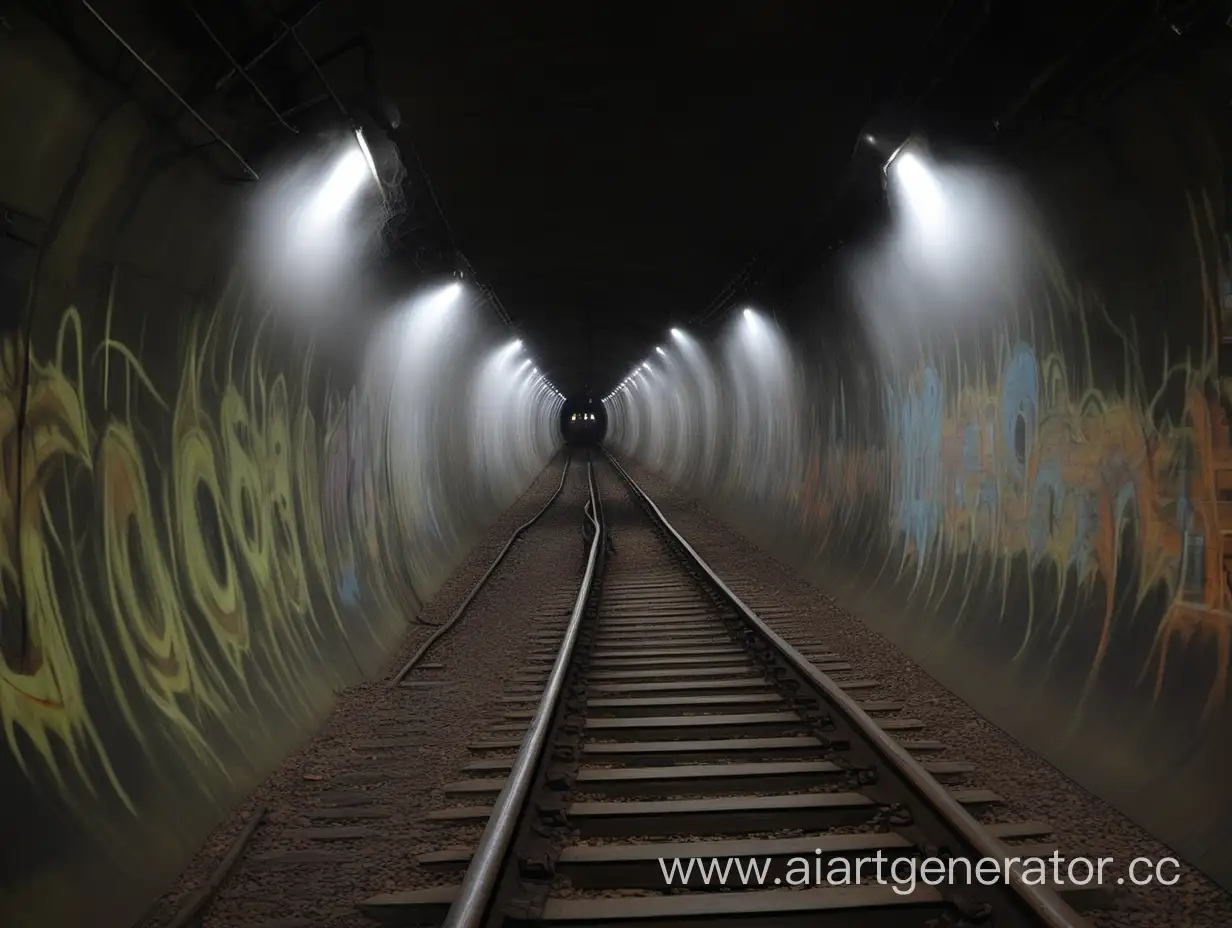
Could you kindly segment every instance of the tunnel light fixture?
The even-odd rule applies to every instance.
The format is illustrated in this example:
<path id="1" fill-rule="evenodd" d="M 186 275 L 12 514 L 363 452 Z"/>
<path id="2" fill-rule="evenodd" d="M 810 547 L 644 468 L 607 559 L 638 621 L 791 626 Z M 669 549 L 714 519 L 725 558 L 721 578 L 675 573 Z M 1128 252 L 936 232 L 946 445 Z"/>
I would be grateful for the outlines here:
<path id="1" fill-rule="evenodd" d="M 355 137 L 365 163 L 373 179 L 382 193 L 384 189 L 373 157 L 362 129 L 358 126 L 354 126 L 354 131 Z"/>
<path id="2" fill-rule="evenodd" d="M 458 299 L 462 292 L 461 284 L 454 282 L 434 291 L 422 304 L 429 313 L 435 316 L 450 308 Z"/>
<path id="3" fill-rule="evenodd" d="M 882 166 L 882 172 L 888 176 L 890 168 L 904 151 L 912 142 L 914 136 L 909 136 L 901 144 L 894 149 Z M 872 136 L 865 137 L 871 141 Z"/>
<path id="4" fill-rule="evenodd" d="M 362 152 L 351 147 L 338 159 L 329 175 L 320 187 L 311 205 L 309 215 L 315 234 L 319 234 L 323 228 L 330 228 L 357 196 L 368 173 Z"/>
<path id="5" fill-rule="evenodd" d="M 908 207 L 922 226 L 935 234 L 945 223 L 947 215 L 946 197 L 939 180 L 928 160 L 925 152 L 913 148 L 902 152 L 894 163 L 893 175 L 887 176 L 887 185 L 892 184 L 901 197 L 902 202 Z"/>
<path id="6" fill-rule="evenodd" d="M 516 339 L 501 347 L 496 355 L 498 363 L 505 363 L 511 361 L 523 345 L 521 339 Z"/>
<path id="7" fill-rule="evenodd" d="M 670 329 L 670 334 L 673 338 L 678 339 L 683 338 L 683 332 L 678 328 L 674 327 Z"/>
<path id="8" fill-rule="evenodd" d="M 751 320 L 754 318 L 754 314 L 751 308 L 745 308 L 743 311 L 744 318 Z"/>
<path id="9" fill-rule="evenodd" d="M 662 356 L 666 356 L 665 350 L 660 346 L 656 346 L 655 351 Z"/>

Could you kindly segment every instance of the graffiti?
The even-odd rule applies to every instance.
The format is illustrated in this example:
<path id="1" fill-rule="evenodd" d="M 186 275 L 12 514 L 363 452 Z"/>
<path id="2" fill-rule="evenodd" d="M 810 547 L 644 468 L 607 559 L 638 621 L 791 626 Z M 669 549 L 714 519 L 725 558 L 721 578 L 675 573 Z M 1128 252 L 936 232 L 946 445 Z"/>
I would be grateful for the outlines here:
<path id="1" fill-rule="evenodd" d="M 899 468 L 897 490 L 898 498 L 899 528 L 910 540 L 922 564 L 940 527 L 939 471 L 941 448 L 941 386 L 936 370 L 926 366 L 920 373 L 919 382 L 910 386 L 899 410 Z"/>
<path id="2" fill-rule="evenodd" d="M 1097 642 L 1088 670 L 1090 681 L 1098 678 L 1125 603 L 1131 616 L 1154 590 L 1163 590 L 1168 604 L 1155 621 L 1154 645 L 1141 673 L 1160 696 L 1174 647 L 1204 641 L 1211 645 L 1206 713 L 1214 713 L 1225 704 L 1232 614 L 1232 553 L 1224 555 L 1223 533 L 1232 529 L 1232 448 L 1217 362 L 1219 302 L 1212 297 L 1202 308 L 1200 344 L 1181 360 L 1166 361 L 1159 380 L 1149 384 L 1139 362 L 1116 391 L 1098 385 L 1089 345 L 1062 341 L 1029 343 L 999 335 L 1000 357 L 972 364 L 955 349 L 925 347 L 912 373 L 889 376 L 882 385 L 886 413 L 894 425 L 885 453 L 845 440 L 833 403 L 818 409 L 815 447 L 797 514 L 803 525 L 828 525 L 832 533 L 868 510 L 841 501 L 881 497 L 891 501 L 890 516 L 882 531 L 883 545 L 900 559 L 899 577 L 912 564 L 916 583 L 930 577 L 924 604 L 945 594 L 956 578 L 967 587 L 980 582 L 989 595 L 1009 576 L 1011 561 L 1023 556 L 1031 568 L 1027 578 L 1050 577 L 1054 601 L 1031 597 L 1022 655 L 1034 634 L 1071 635 L 1072 629 L 1055 619 L 1072 584 L 1096 606 Z M 1127 358 L 1140 358 L 1150 348 L 1115 325 L 1103 307 L 1089 299 L 1048 301 L 1053 317 L 1036 330 L 1112 334 Z M 1191 206 L 1197 253 L 1205 255 L 1204 244 L 1218 241 L 1208 204 Z M 1181 397 L 1180 405 L 1165 409 L 1167 395 Z M 963 606 L 986 599 L 967 594 Z"/>
<path id="3" fill-rule="evenodd" d="M 429 486 L 398 457 L 423 393 L 403 392 L 395 417 L 388 365 L 369 364 L 343 393 L 309 351 L 263 336 L 262 306 L 233 281 L 213 307 L 163 316 L 153 337 L 150 306 L 125 304 L 122 276 L 114 272 L 100 306 L 40 313 L 34 333 L 12 332 L 0 339 L 0 653 L 0 786 L 24 829 L 55 821 L 41 847 L 14 846 L 5 863 L 4 904 L 28 913 L 45 904 L 44 887 L 91 875 L 132 908 L 170 876 L 223 814 L 323 720 L 341 690 L 373 675 L 427 595 L 437 589 L 480 529 L 525 488 L 553 451 L 554 402 L 527 377 L 514 383 L 512 404 L 530 406 L 525 419 L 494 415 L 449 448 L 436 433 L 417 433 L 422 457 L 439 471 Z M 498 446 L 496 466 L 483 476 L 468 467 L 479 437 Z M 475 327 L 477 351 L 493 335 Z M 456 430 L 455 416 L 441 416 L 439 428 Z"/>
<path id="4" fill-rule="evenodd" d="M 789 467 L 766 468 L 771 455 L 754 441 L 728 441 L 730 460 L 718 459 L 712 501 L 738 526 L 867 614 L 923 665 L 1000 724 L 1080 776 L 1228 880 L 1232 864 L 1208 849 L 1220 843 L 1229 813 L 1220 786 L 1227 778 L 1228 670 L 1232 655 L 1232 396 L 1220 369 L 1220 268 L 1208 262 L 1222 238 L 1209 201 L 1188 200 L 1189 301 L 1158 335 L 1140 336 L 1134 320 L 1064 274 L 1057 263 L 1042 259 L 1031 297 L 958 333 L 943 323 L 888 351 L 818 353 L 792 414 L 800 457 L 798 482 Z M 612 442 L 657 470 L 679 453 L 671 443 L 723 428 L 728 409 L 706 419 L 698 406 L 686 411 L 679 437 L 656 432 L 655 402 L 639 394 L 610 408 Z M 758 494 L 741 485 L 750 467 L 762 471 Z M 749 378 L 731 383 L 732 394 L 761 389 Z M 1108 762 L 1090 754 L 1089 743 L 1109 744 Z M 1181 776 L 1187 785 L 1170 792 L 1158 787 Z"/>
<path id="5" fill-rule="evenodd" d="M 371 534 L 347 499 L 325 517 L 317 462 L 338 442 L 335 430 L 323 438 L 302 395 L 311 381 L 308 369 L 276 371 L 255 339 L 241 358 L 237 336 L 222 342 L 222 325 L 187 327 L 178 385 L 169 397 L 158 392 L 134 349 L 107 334 L 92 351 L 85 342 L 82 315 L 72 306 L 63 313 L 49 353 L 32 348 L 26 425 L 18 437 L 19 360 L 26 347 L 24 332 L 5 341 L 0 386 L 0 430 L 6 478 L 0 490 L 0 552 L 5 616 L 14 616 L 20 606 L 13 591 L 24 593 L 27 643 L 21 654 L 6 650 L 0 663 L 0 710 L 7 749 L 29 778 L 47 772 L 66 796 L 110 790 L 135 816 L 141 813 L 112 753 L 119 734 L 99 735 L 103 717 L 112 729 L 119 721 L 147 758 L 165 757 L 164 744 L 173 743 L 187 779 L 208 796 L 227 790 L 236 759 L 255 747 L 252 726 L 283 726 L 260 702 L 272 699 L 284 719 L 301 725 L 320 715 L 332 687 L 355 672 L 339 666 L 338 644 L 357 637 L 385 638 L 390 631 L 352 608 L 358 601 L 352 533 Z M 83 695 L 89 687 L 102 687 L 106 701 L 90 703 Z M 352 401 L 333 396 L 330 408 L 339 412 Z M 114 281 L 107 310 L 108 332 L 115 305 Z M 16 485 L 17 454 L 24 455 L 21 486 Z M 151 414 L 168 427 L 150 429 Z M 145 423 L 129 411 L 146 409 Z"/>
<path id="6" fill-rule="evenodd" d="M 903 260 L 903 230 L 893 203 L 883 236 L 830 261 L 818 278 L 842 282 L 820 305 L 807 284 L 784 307 L 793 330 L 791 363 L 802 370 L 789 418 L 799 459 L 770 468 L 767 449 L 728 426 L 765 391 L 757 379 L 728 366 L 717 413 L 690 402 L 677 436 L 664 433 L 654 413 L 682 384 L 619 391 L 609 402 L 610 443 L 705 500 L 748 536 L 815 582 L 989 719 L 1232 886 L 1231 804 L 1223 787 L 1232 771 L 1228 667 L 1232 660 L 1232 343 L 1227 154 L 1217 115 L 1191 107 L 1168 113 L 1169 130 L 1146 137 L 1137 130 L 1181 86 L 1143 85 L 1107 114 L 1132 142 L 1143 172 L 1114 194 L 1092 190 L 1104 169 L 1076 140 L 1041 158 L 1004 186 L 980 165 L 958 165 L 946 223 L 957 230 L 987 206 L 997 222 L 972 221 L 968 246 L 955 241 L 948 281 L 930 265 Z M 726 451 L 691 463 L 691 472 L 664 472 L 679 442 L 718 434 Z M 1109 235 L 1108 216 L 1134 196 L 1153 203 L 1152 221 L 1120 238 Z M 711 355 L 749 333 L 735 313 L 704 339 Z M 978 177 L 996 191 L 980 206 L 959 181 Z M 995 231 L 1016 224 L 1002 256 Z M 787 449 L 786 431 L 767 437 Z"/>
<path id="7" fill-rule="evenodd" d="M 0 441 L 4 448 L 5 479 L 0 490 L 0 517 L 4 518 L 0 540 L 0 568 L 7 582 L 0 588 L 5 617 L 13 617 L 22 607 L 14 592 L 24 590 L 25 653 L 4 653 L 0 662 L 0 710 L 7 746 L 23 771 L 30 775 L 30 754 L 41 756 L 58 786 L 67 789 L 66 774 L 71 772 L 92 786 L 85 755 L 98 752 L 102 742 L 86 708 L 81 683 L 78 652 L 71 641 L 62 601 L 73 591 L 62 591 L 52 568 L 54 555 L 63 549 L 63 538 L 38 530 L 43 517 L 42 497 L 56 470 L 67 465 L 89 468 L 91 456 L 88 421 L 80 388 L 83 359 L 78 314 L 70 310 L 61 324 L 51 361 L 31 360 L 26 404 L 25 441 L 18 442 L 20 364 L 27 347 L 22 332 L 5 340 L 0 378 Z M 131 805 L 103 752 L 103 779 Z M 53 744 L 68 752 L 64 761 L 54 753 Z M 22 729 L 28 748 L 17 739 L 17 729 Z"/>
<path id="8" fill-rule="evenodd" d="M 7 82 L 58 105 L 7 108 L 6 136 L 28 143 L 3 166 L 4 200 L 39 214 L 23 225 L 20 262 L 1 268 L 8 313 L 0 341 L 0 784 L 8 840 L 0 844 L 0 923 L 7 925 L 131 925 L 229 811 L 319 727 L 345 688 L 373 679 L 412 619 L 494 518 L 524 491 L 557 447 L 555 395 L 509 365 L 480 370 L 507 336 L 479 301 L 461 301 L 449 314 L 412 312 L 434 289 L 367 287 L 380 260 L 374 228 L 392 217 L 370 197 L 357 197 L 324 251 L 304 239 L 301 207 L 355 149 L 352 136 L 316 133 L 270 151 L 260 185 L 220 183 L 208 156 L 170 157 L 166 129 L 129 101 L 102 92 L 62 39 L 29 16 L 15 27 L 21 48 L 0 58 Z M 488 400 L 475 416 L 459 414 L 472 395 Z M 401 385 L 398 370 L 414 368 L 419 379 Z"/>
<path id="9" fill-rule="evenodd" d="M 493 415 L 451 448 L 434 432 L 417 432 L 422 458 L 439 471 L 431 486 L 405 466 L 406 427 L 429 401 L 419 392 L 393 394 L 389 364 L 369 363 L 343 392 L 311 349 L 274 341 L 271 309 L 243 290 L 238 274 L 213 306 L 156 318 L 149 305 L 125 303 L 124 277 L 114 270 L 99 306 L 40 312 L 34 332 L 8 332 L 0 343 L 0 783 L 23 828 L 57 822 L 40 848 L 13 845 L 1 894 L 24 914 L 44 905 L 44 887 L 90 874 L 131 907 L 170 876 L 223 814 L 323 720 L 341 689 L 372 676 L 422 603 L 465 553 L 471 527 L 482 528 L 529 483 L 553 451 L 554 401 L 526 377 L 513 385 L 511 405 L 530 407 L 525 419 Z M 479 437 L 498 446 L 496 466 L 483 476 L 468 467 Z M 475 326 L 476 351 L 494 336 Z M 440 429 L 456 430 L 455 416 L 441 416 Z"/>

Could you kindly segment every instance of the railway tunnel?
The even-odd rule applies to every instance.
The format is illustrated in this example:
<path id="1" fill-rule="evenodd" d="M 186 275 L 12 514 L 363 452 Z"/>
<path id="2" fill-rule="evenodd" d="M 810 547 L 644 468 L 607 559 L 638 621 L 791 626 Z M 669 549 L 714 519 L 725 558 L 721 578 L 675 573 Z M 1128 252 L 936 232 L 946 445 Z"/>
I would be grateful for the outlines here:
<path id="1" fill-rule="evenodd" d="M 0 5 L 0 364 L 0 578 L 0 924 L 61 927 L 783 924 L 1232 925 L 1228 691 L 1232 444 L 1228 421 L 1232 246 L 1227 228 L 1229 26 L 1219 3 L 1169 3 L 1143 11 L 1084 4 L 1034 17 L 994 4 L 906 4 L 890 18 L 854 8 L 824 20 L 807 3 L 696 18 L 663 11 L 652 37 L 620 15 L 544 5 L 519 17 L 432 7 L 417 18 L 376 2 L 167 4 L 33 0 Z M 871 852 L 947 869 L 937 883 L 820 878 Z M 956 880 L 954 862 L 1057 854 L 1066 862 L 1050 879 Z M 765 884 L 731 877 L 671 884 L 670 866 L 695 861 L 766 861 Z M 646 72 L 633 79 L 616 49 L 634 49 Z M 1086 879 L 1082 863 L 1107 858 L 1109 878 Z M 762 69 L 733 74 L 728 46 Z"/>

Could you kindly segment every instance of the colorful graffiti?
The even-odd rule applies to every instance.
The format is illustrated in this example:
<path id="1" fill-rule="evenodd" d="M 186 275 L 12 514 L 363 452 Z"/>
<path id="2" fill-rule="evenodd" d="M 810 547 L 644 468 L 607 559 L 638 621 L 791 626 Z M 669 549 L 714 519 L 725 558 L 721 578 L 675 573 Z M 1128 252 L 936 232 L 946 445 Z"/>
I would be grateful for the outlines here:
<path id="1" fill-rule="evenodd" d="M 1098 641 L 1088 669 L 1092 682 L 1101 671 L 1124 598 L 1131 597 L 1130 614 L 1155 590 L 1165 590 L 1168 606 L 1155 620 L 1154 646 L 1141 672 L 1160 694 L 1174 646 L 1203 642 L 1210 647 L 1208 714 L 1222 708 L 1227 698 L 1232 554 L 1223 547 L 1232 529 L 1232 449 L 1218 366 L 1220 302 L 1212 288 L 1201 309 L 1200 340 L 1175 359 L 1164 344 L 1162 372 L 1149 383 L 1139 358 L 1150 349 L 1139 338 L 1115 325 L 1104 306 L 1089 297 L 1067 304 L 1055 300 L 1040 331 L 1112 335 L 1126 361 L 1124 380 L 1116 391 L 1099 386 L 1089 344 L 1015 340 L 1006 329 L 997 336 L 998 347 L 969 363 L 957 349 L 925 350 L 908 374 L 885 381 L 882 403 L 891 434 L 884 449 L 847 444 L 838 433 L 812 447 L 827 449 L 810 459 L 797 517 L 805 524 L 843 534 L 843 520 L 863 516 L 870 496 L 889 506 L 881 541 L 889 553 L 882 575 L 909 577 L 912 602 L 927 609 L 957 586 L 966 592 L 952 620 L 962 622 L 965 608 L 994 593 L 1002 602 L 1014 559 L 1026 558 L 1032 578 L 1047 568 L 1053 600 L 1030 597 L 1020 657 L 1036 635 L 1055 635 L 1058 649 L 1073 629 L 1055 620 L 1073 583 L 1086 599 L 1098 591 Z M 1203 277 L 1215 281 L 1218 269 L 1204 266 L 1208 245 L 1219 240 L 1209 203 L 1192 206 L 1195 248 L 1203 260 Z"/>
<path id="2" fill-rule="evenodd" d="M 393 217 L 368 191 L 305 237 L 301 212 L 354 149 L 351 134 L 315 133 L 264 157 L 260 184 L 222 183 L 209 152 L 186 152 L 133 98 L 101 83 L 66 41 L 35 18 L 14 10 L 13 37 L 0 57 L 0 72 L 30 106 L 0 106 L 6 146 L 0 204 L 25 217 L 19 261 L 0 248 L 0 288 L 9 299 L 0 328 L 0 794 L 7 831 L 0 845 L 0 924 L 127 926 L 164 889 L 227 812 L 318 728 L 343 688 L 375 677 L 408 624 L 494 518 L 524 490 L 556 450 L 549 395 L 509 366 L 478 372 L 507 336 L 479 302 L 462 304 L 434 327 L 421 309 L 430 285 L 394 296 L 371 283 L 381 244 L 375 230 Z M 461 412 L 477 381 L 503 401 L 475 416 Z M 397 376 L 415 352 L 432 361 L 411 384 Z"/>
<path id="3" fill-rule="evenodd" d="M 1232 805 L 1224 787 L 1232 771 L 1228 667 L 1232 660 L 1232 399 L 1225 307 L 1229 290 L 1223 164 L 1213 159 L 1201 177 L 1151 170 L 1140 179 L 1158 207 L 1156 227 L 1141 232 L 1134 258 L 1097 244 L 1078 256 L 1061 253 L 1055 236 L 1033 225 L 1016 243 L 1010 276 L 985 287 L 974 274 L 953 291 L 913 278 L 917 271 L 890 245 L 852 258 L 838 270 L 856 282 L 826 313 L 801 304 L 792 331 L 762 323 L 792 350 L 772 366 L 780 373 L 802 368 L 792 392 L 768 414 L 731 428 L 765 389 L 757 378 L 724 368 L 721 409 L 709 413 L 668 365 L 662 382 L 618 393 L 609 404 L 609 443 L 705 500 L 741 530 L 818 583 L 986 716 L 1128 814 L 1224 884 L 1232 887 Z M 1171 147 L 1210 148 L 1209 127 L 1179 119 L 1174 135 L 1158 139 L 1160 162 L 1179 157 Z M 734 314 L 704 347 L 708 358 L 750 348 L 749 325 Z M 670 433 L 655 412 L 675 393 L 690 401 Z M 1074 204 L 1080 191 L 1071 190 L 1060 215 L 1098 219 L 1103 203 Z M 703 461 L 687 453 L 713 434 L 722 450 Z M 808 315 L 844 323 L 810 330 Z M 981 241 L 968 260 L 978 265 L 988 257 Z M 766 439 L 790 454 L 771 456 Z"/>
<path id="4" fill-rule="evenodd" d="M 240 354 L 239 328 L 193 322 L 186 331 L 179 382 L 170 396 L 159 390 L 132 348 L 107 334 L 88 348 L 79 311 L 63 312 L 49 353 L 33 349 L 24 427 L 18 436 L 22 334 L 4 342 L 0 419 L 6 473 L 0 504 L 5 620 L 25 622 L 22 650 L 5 650 L 0 668 L 0 711 L 8 751 L 28 777 L 50 774 L 65 797 L 111 790 L 135 815 L 139 811 L 113 757 L 116 732 L 100 737 L 100 714 L 113 729 L 118 719 L 146 757 L 161 756 L 158 741 L 174 742 L 189 781 L 208 796 L 228 791 L 237 756 L 254 747 L 253 726 L 303 725 L 324 711 L 336 686 L 358 673 L 337 658 L 357 638 L 388 640 L 395 610 L 356 611 L 337 591 L 357 581 L 351 533 L 370 531 L 348 506 L 349 494 L 323 494 L 318 469 L 325 448 L 338 448 L 349 400 L 335 399 L 323 434 L 303 397 L 311 372 L 275 370 L 255 339 Z M 116 307 L 114 280 L 105 319 L 108 334 Z M 104 703 L 84 696 L 93 686 L 107 694 Z M 322 495 L 333 503 L 328 521 L 321 510 Z"/>
<path id="5" fill-rule="evenodd" d="M 219 818 L 322 721 L 341 689 L 374 676 L 409 622 L 467 549 L 474 533 L 515 497 L 552 454 L 551 418 L 527 435 L 517 420 L 485 422 L 486 434 L 526 453 L 481 477 L 469 466 L 471 447 L 439 448 L 428 433 L 426 456 L 450 478 L 426 487 L 398 455 L 405 422 L 391 416 L 390 365 L 368 364 L 345 392 L 332 383 L 316 351 L 276 341 L 270 315 L 236 282 L 208 309 L 167 314 L 153 323 L 152 305 L 126 302 L 124 273 L 113 271 L 99 306 L 43 313 L 33 337 L 17 331 L 0 340 L 0 626 L 0 793 L 22 827 L 56 820 L 45 847 L 0 850 L 0 910 L 41 917 L 49 885 L 89 873 L 130 917 L 143 895 L 168 880 Z M 404 391 L 397 399 L 410 422 L 425 396 Z M 439 420 L 448 428 L 456 419 L 444 408 Z"/>

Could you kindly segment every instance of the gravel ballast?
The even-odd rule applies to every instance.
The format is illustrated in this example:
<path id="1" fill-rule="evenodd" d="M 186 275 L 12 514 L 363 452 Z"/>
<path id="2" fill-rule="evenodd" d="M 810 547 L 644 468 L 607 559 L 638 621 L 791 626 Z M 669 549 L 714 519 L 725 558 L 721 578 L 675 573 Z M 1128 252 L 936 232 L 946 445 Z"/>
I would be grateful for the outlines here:
<path id="1" fill-rule="evenodd" d="M 853 665 L 852 678 L 878 680 L 877 697 L 906 702 L 906 713 L 927 723 L 921 737 L 946 742 L 947 750 L 940 757 L 968 760 L 977 766 L 971 780 L 1000 794 L 1007 802 L 996 814 L 997 820 L 1041 820 L 1050 824 L 1063 856 L 1116 859 L 1106 873 L 1123 873 L 1134 858 L 1145 857 L 1155 861 L 1176 855 L 1141 828 L 1010 737 L 929 676 L 885 638 L 837 605 L 831 598 L 709 512 L 701 503 L 629 460 L 621 462 L 686 539 L 735 592 L 785 638 L 802 651 L 831 650 Z M 1183 864 L 1164 870 L 1174 885 L 1112 885 L 1110 909 L 1083 912 L 1092 924 L 1106 928 L 1218 928 L 1232 927 L 1232 897 L 1194 868 Z"/>
<path id="2" fill-rule="evenodd" d="M 419 869 L 415 857 L 446 846 L 475 843 L 482 826 L 446 828 L 423 820 L 426 812 L 458 803 L 440 788 L 455 779 L 470 758 L 466 747 L 510 708 L 498 701 L 505 682 L 520 672 L 529 656 L 540 647 L 531 635 L 559 618 L 576 592 L 583 568 L 582 507 L 586 498 L 585 463 L 575 459 L 560 498 L 514 546 L 458 624 L 437 643 L 401 686 L 390 689 L 386 682 L 435 630 L 414 621 L 378 679 L 344 691 L 324 728 L 277 770 L 215 830 L 169 892 L 150 911 L 143 928 L 166 926 L 187 899 L 204 885 L 234 839 L 261 808 L 266 812 L 238 863 L 230 871 L 200 924 L 213 928 L 371 925 L 355 908 L 358 902 L 377 893 L 447 883 L 451 879 Z M 559 483 L 563 458 L 558 455 L 492 528 L 426 607 L 421 618 L 434 624 L 447 621 L 515 529 L 543 506 Z"/>
<path id="3" fill-rule="evenodd" d="M 550 657 L 584 567 L 581 509 L 586 497 L 585 462 L 575 461 L 560 500 L 514 548 L 458 626 L 436 645 L 402 687 L 390 690 L 384 683 L 434 630 L 412 623 L 398 653 L 391 656 L 382 679 L 344 692 L 325 728 L 277 771 L 215 832 L 142 928 L 165 928 L 180 904 L 204 883 L 233 840 L 260 809 L 265 817 L 201 923 L 209 928 L 355 928 L 372 925 L 355 906 L 375 894 L 459 882 L 461 874 L 428 872 L 415 859 L 424 852 L 475 845 L 483 829 L 482 820 L 451 824 L 426 818 L 434 810 L 491 803 L 492 796 L 447 795 L 442 787 L 466 778 L 462 768 L 478 757 L 512 756 L 512 751 L 469 752 L 470 742 L 515 739 L 506 712 L 533 707 L 539 686 L 519 679 L 537 659 L 536 676 Z M 946 744 L 928 759 L 969 760 L 977 769 L 959 782 L 993 790 L 1007 801 L 983 820 L 1048 822 L 1063 855 L 1115 858 L 1119 872 L 1135 857 L 1170 858 L 1173 852 L 986 720 L 924 672 L 887 640 L 689 497 L 639 467 L 625 465 L 677 528 L 735 591 L 804 654 L 831 653 L 852 665 L 835 679 L 877 680 L 875 699 L 898 701 L 927 727 L 915 737 Z M 1175 885 L 1110 886 L 1111 908 L 1083 912 L 1099 928 L 1225 928 L 1232 925 L 1232 898 L 1194 869 L 1181 864 Z M 423 619 L 435 623 L 447 620 L 515 528 L 543 505 L 560 479 L 558 458 L 503 517 L 426 608 Z M 623 579 L 661 567 L 659 545 L 615 531 L 609 577 Z M 606 467 L 597 467 L 609 516 L 629 501 Z M 561 885 L 554 896 L 576 892 Z"/>

